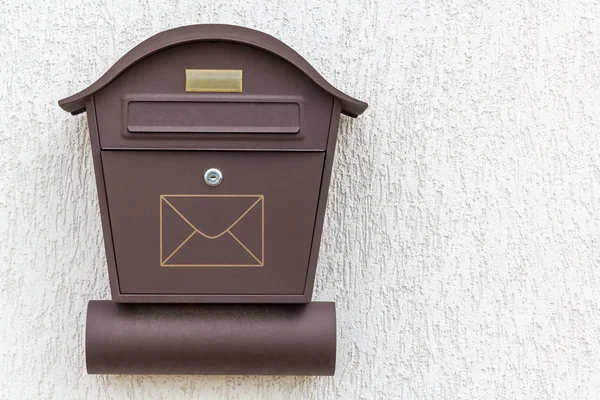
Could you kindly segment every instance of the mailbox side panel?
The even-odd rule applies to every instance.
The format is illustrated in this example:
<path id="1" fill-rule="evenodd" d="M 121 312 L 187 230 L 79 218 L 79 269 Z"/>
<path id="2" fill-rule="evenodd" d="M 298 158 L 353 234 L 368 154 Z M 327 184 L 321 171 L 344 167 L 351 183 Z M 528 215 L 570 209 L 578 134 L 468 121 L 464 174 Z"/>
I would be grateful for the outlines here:
<path id="1" fill-rule="evenodd" d="M 93 96 L 86 100 L 86 106 L 89 130 L 95 174 L 100 211 L 105 247 L 108 269 L 111 291 L 113 299 L 117 298 L 120 294 L 116 264 L 110 219 L 108 208 L 108 203 L 105 184 L 104 173 L 102 162 L 96 111 L 95 101 Z"/>
<path id="2" fill-rule="evenodd" d="M 305 286 L 304 296 L 309 303 L 312 297 L 320 247 L 323 227 L 332 172 L 341 111 L 341 102 L 336 99 L 333 104 L 328 136 L 327 144 L 320 191 L 314 228 L 313 237 Z"/>

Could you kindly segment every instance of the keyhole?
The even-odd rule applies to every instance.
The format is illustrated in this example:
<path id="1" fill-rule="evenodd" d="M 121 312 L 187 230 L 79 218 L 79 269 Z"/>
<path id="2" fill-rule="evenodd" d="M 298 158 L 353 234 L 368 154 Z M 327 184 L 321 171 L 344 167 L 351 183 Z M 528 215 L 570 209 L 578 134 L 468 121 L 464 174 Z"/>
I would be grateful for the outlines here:
<path id="1" fill-rule="evenodd" d="M 206 183 L 210 186 L 218 186 L 221 182 L 223 178 L 221 171 L 216 168 L 210 168 L 205 172 L 204 177 Z"/>

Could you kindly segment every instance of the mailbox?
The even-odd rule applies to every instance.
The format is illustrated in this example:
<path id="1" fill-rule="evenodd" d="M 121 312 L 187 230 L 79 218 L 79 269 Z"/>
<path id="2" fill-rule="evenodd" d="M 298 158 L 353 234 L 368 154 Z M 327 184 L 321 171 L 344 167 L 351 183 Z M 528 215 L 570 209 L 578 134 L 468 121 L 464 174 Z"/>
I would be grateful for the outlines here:
<path id="1" fill-rule="evenodd" d="M 219 309 L 218 315 L 232 314 L 227 326 L 260 309 L 274 338 L 289 336 L 277 331 L 288 321 L 315 326 L 314 313 L 329 313 L 335 345 L 335 312 L 332 307 L 290 305 L 282 312 L 281 303 L 311 303 L 312 292 L 340 115 L 359 116 L 368 105 L 343 93 L 332 86 L 296 52 L 272 36 L 250 29 L 226 25 L 195 25 L 164 31 L 139 44 L 114 64 L 100 79 L 84 90 L 58 102 L 61 107 L 72 114 L 87 112 L 113 303 L 88 307 L 88 354 L 92 337 L 110 338 L 110 330 L 98 336 L 99 326 L 111 326 L 132 313 L 143 319 L 146 312 L 150 321 L 170 314 L 179 307 L 195 315 L 213 315 L 205 310 Z M 231 370 L 225 365 L 215 373 L 281 373 L 286 368 Z M 178 367 L 175 359 L 169 372 L 211 373 L 210 368 Z M 99 356 L 105 372 L 112 372 L 105 350 L 99 349 Z M 99 324 L 93 318 L 114 319 L 113 323 Z M 113 370 L 136 373 L 136 367 Z M 219 324 L 211 317 L 213 331 Z M 300 372 L 311 374 L 310 365 Z M 124 303 L 154 303 L 146 306 Z M 126 330 L 141 326 L 132 324 Z"/>

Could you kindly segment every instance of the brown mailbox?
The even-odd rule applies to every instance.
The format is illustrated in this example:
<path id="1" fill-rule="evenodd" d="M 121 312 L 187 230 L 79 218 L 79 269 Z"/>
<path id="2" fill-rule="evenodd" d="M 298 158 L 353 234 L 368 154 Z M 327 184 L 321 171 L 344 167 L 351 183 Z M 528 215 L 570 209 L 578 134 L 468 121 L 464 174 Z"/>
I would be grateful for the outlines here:
<path id="1" fill-rule="evenodd" d="M 309 303 L 311 299 L 340 114 L 357 117 L 368 105 L 335 89 L 295 51 L 273 37 L 251 29 L 225 25 L 194 25 L 162 32 L 137 45 L 88 88 L 59 102 L 63 109 L 73 114 L 87 111 L 113 301 L 117 303 Z M 98 313 L 144 313 L 143 306 L 105 304 Z M 207 369 L 174 368 L 173 372 L 211 372 Z M 90 333 L 90 313 L 88 317 L 88 346 L 99 325 Z M 158 305 L 149 312 L 167 315 Z M 281 373 L 277 368 L 266 371 L 250 370 L 259 373 Z M 281 306 L 273 306 L 273 313 L 281 317 Z M 236 369 L 221 368 L 219 373 L 235 373 Z M 308 308 L 299 314 L 309 314 L 316 308 Z M 136 372 L 134 367 L 118 372 Z"/>

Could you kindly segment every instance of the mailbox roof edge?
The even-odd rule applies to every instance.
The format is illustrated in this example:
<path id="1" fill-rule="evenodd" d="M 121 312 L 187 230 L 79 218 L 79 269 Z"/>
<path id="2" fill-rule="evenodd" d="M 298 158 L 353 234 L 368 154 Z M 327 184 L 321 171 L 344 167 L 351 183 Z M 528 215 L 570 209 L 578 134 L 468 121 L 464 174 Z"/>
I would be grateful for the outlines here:
<path id="1" fill-rule="evenodd" d="M 290 47 L 274 37 L 259 31 L 239 26 L 216 24 L 201 24 L 185 26 L 168 30 L 157 34 L 144 41 L 135 47 L 118 60 L 110 69 L 95 82 L 83 90 L 59 101 L 59 105 L 62 109 L 75 115 L 85 111 L 85 103 L 87 98 L 108 85 L 129 68 L 146 58 L 163 50 L 183 44 L 204 41 L 222 41 L 238 43 L 255 47 L 273 54 L 282 58 L 300 70 L 316 84 L 329 93 L 340 100 L 342 105 L 342 113 L 352 117 L 357 117 L 365 111 L 368 105 L 364 102 L 354 98 L 338 90 L 316 71 L 306 60 Z"/>

